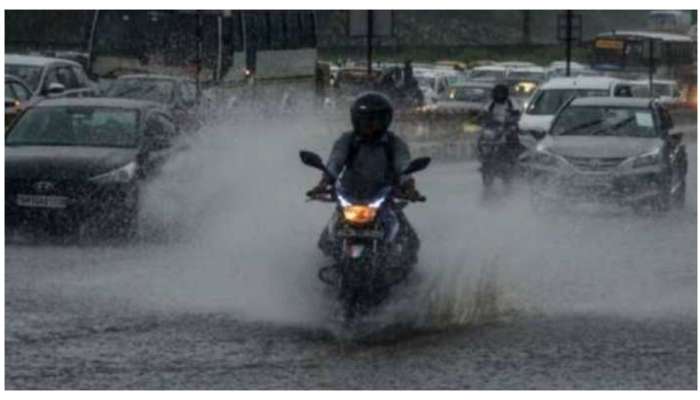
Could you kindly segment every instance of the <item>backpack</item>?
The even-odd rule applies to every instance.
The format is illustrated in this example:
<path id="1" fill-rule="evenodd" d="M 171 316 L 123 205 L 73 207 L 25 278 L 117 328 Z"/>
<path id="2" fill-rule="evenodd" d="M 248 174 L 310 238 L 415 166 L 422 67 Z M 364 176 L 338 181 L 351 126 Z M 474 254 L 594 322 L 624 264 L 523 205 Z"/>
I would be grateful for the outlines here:
<path id="1" fill-rule="evenodd" d="M 394 148 L 395 138 L 393 132 L 388 131 L 386 132 L 387 140 L 382 142 L 381 144 L 384 149 L 386 159 L 389 166 L 388 171 L 388 175 L 393 176 L 397 175 L 398 171 L 394 171 Z M 353 138 L 351 142 L 350 147 L 346 161 L 346 165 L 352 166 L 354 162 L 359 151 L 360 144 L 358 139 Z"/>

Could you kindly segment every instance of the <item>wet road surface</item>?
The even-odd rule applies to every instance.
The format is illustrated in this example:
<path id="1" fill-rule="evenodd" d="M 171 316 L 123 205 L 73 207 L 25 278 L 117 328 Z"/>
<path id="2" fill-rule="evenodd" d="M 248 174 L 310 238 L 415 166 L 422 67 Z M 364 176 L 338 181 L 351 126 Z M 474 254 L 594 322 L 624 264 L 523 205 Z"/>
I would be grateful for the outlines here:
<path id="1" fill-rule="evenodd" d="M 490 197 L 482 196 L 476 162 L 436 164 L 416 177 L 429 202 L 406 211 L 422 237 L 421 262 L 413 281 L 397 292 L 391 302 L 354 329 L 345 329 L 333 319 L 332 302 L 315 276 L 315 268 L 325 262 L 313 246 L 331 208 L 302 202 L 302 192 L 318 178 L 316 173 L 299 165 L 294 151 L 301 146 L 326 152 L 330 141 L 307 133 L 302 123 L 271 149 L 263 135 L 232 140 L 222 134 L 173 162 L 160 181 L 144 192 L 142 238 L 134 243 L 118 243 L 97 239 L 73 243 L 26 233 L 10 234 L 5 248 L 6 312 L 6 388 L 11 389 L 93 388 L 230 389 L 358 388 L 375 389 L 596 389 L 697 388 L 696 148 L 692 144 L 687 206 L 664 215 L 639 216 L 628 210 L 597 208 L 542 215 L 532 213 L 526 188 L 519 185 Z"/>

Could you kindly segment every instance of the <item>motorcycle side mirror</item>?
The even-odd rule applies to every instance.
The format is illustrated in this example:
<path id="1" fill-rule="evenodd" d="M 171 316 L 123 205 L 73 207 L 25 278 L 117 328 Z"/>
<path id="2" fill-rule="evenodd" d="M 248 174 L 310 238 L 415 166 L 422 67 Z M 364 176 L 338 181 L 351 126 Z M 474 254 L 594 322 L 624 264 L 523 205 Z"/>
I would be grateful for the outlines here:
<path id="1" fill-rule="evenodd" d="M 406 175 L 414 173 L 423 170 L 428 167 L 431 161 L 431 157 L 423 157 L 412 160 L 406 168 L 402 173 L 402 175 Z"/>
<path id="2" fill-rule="evenodd" d="M 330 172 L 326 167 L 321 158 L 321 157 L 314 153 L 309 151 L 302 150 L 299 154 L 301 159 L 302 163 L 306 165 L 323 171 L 325 175 L 333 181 L 334 181 L 338 178 Z"/>
<path id="3" fill-rule="evenodd" d="M 299 153 L 302 163 L 308 166 L 322 170 L 325 170 L 325 166 L 320 156 L 312 152 L 303 150 Z"/>

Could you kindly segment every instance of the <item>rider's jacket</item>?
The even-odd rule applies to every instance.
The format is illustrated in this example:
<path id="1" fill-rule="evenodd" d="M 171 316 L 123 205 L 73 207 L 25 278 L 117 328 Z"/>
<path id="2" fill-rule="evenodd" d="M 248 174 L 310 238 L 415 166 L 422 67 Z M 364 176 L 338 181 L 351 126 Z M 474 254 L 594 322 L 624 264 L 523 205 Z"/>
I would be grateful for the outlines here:
<path id="1" fill-rule="evenodd" d="M 505 123 L 507 118 L 512 112 L 516 111 L 515 107 L 510 99 L 506 99 L 506 101 L 499 103 L 493 100 L 484 107 L 484 111 L 488 118 L 492 122 L 496 122 L 501 124 Z"/>
<path id="2" fill-rule="evenodd" d="M 392 132 L 386 130 L 380 137 L 372 141 L 361 138 L 351 132 L 344 133 L 335 143 L 328 160 L 327 167 L 330 172 L 340 177 L 343 187 L 348 188 L 358 197 L 366 197 L 374 195 L 378 189 L 396 183 L 398 178 L 398 171 L 402 171 L 408 166 L 411 157 L 408 145 L 400 138 Z"/>

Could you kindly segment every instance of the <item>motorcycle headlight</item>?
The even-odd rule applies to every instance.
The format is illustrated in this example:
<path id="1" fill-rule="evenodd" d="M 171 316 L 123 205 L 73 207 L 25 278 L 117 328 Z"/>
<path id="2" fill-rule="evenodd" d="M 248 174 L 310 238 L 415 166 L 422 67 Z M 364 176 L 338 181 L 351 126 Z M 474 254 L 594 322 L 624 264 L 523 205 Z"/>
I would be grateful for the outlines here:
<path id="1" fill-rule="evenodd" d="M 630 159 L 632 168 L 639 168 L 651 166 L 661 163 L 661 151 L 655 151 L 655 152 L 644 154 Z"/>
<path id="2" fill-rule="evenodd" d="M 135 177 L 137 169 L 137 165 L 136 162 L 131 162 L 123 166 L 114 170 L 98 175 L 89 179 L 91 180 L 89 181 L 100 184 L 111 183 L 126 183 L 131 181 Z"/>
<path id="3" fill-rule="evenodd" d="M 343 214 L 346 221 L 352 224 L 359 225 L 363 225 L 371 222 L 375 219 L 378 209 L 363 205 L 351 205 L 343 207 Z"/>

